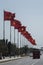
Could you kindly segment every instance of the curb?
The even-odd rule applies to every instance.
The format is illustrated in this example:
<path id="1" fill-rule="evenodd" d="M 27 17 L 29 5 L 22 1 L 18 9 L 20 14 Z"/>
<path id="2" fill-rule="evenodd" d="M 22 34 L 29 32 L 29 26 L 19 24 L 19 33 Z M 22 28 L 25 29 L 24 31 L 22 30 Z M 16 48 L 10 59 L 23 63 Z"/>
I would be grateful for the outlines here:
<path id="1" fill-rule="evenodd" d="M 20 59 L 24 57 L 29 57 L 27 56 L 23 56 L 21 57 L 11 58 L 4 60 L 0 60 L 0 63 L 3 63 L 16 60 Z"/>
<path id="2" fill-rule="evenodd" d="M 7 62 L 20 59 L 22 58 L 20 57 L 17 58 L 9 59 L 1 61 L 0 62 L 0 63 Z"/>

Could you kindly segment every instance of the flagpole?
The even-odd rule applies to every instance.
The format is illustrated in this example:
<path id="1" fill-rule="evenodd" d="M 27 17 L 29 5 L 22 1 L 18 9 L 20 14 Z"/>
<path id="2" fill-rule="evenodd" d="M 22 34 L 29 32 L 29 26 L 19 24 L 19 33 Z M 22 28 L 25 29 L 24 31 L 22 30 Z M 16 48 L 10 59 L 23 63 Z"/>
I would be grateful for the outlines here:
<path id="1" fill-rule="evenodd" d="M 5 24 L 4 17 L 4 13 L 3 15 L 3 40 L 5 40 Z M 4 12 L 4 11 L 3 10 L 3 12 Z"/>
<path id="2" fill-rule="evenodd" d="M 10 43 L 11 41 L 11 21 L 10 23 Z"/>
<path id="3" fill-rule="evenodd" d="M 5 22 L 3 20 L 3 38 L 5 41 Z"/>
<path id="4" fill-rule="evenodd" d="M 15 43 L 15 26 L 14 28 L 14 45 Z"/>
<path id="5" fill-rule="evenodd" d="M 24 41 L 23 41 L 25 45 L 25 36 L 24 38 Z"/>
<path id="6" fill-rule="evenodd" d="M 24 40 L 25 42 L 23 35 L 21 33 L 21 48 L 23 43 L 24 45 Z"/>
<path id="7" fill-rule="evenodd" d="M 21 32 L 20 35 L 20 41 L 19 48 L 21 48 Z M 21 56 L 21 49 L 19 52 Z"/>
<path id="8" fill-rule="evenodd" d="M 21 32 L 20 34 L 20 49 L 21 47 Z"/>
<path id="9" fill-rule="evenodd" d="M 19 32 L 17 30 L 17 44 L 19 48 Z"/>

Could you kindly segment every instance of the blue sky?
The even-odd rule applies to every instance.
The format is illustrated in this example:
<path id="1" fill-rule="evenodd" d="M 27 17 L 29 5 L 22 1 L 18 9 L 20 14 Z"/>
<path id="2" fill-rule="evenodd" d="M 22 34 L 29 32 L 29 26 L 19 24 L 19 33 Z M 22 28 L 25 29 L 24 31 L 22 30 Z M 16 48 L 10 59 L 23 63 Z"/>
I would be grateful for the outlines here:
<path id="1" fill-rule="evenodd" d="M 34 39 L 36 39 L 37 46 L 41 47 L 40 46 L 43 46 L 43 0 L 2 0 L 0 1 L 0 38 L 2 38 L 3 37 L 2 32 L 3 32 L 3 12 L 5 9 L 7 11 L 15 12 L 16 13 L 16 19 L 20 20 L 23 25 L 27 26 L 27 28 L 26 28 L 29 31 L 29 33 L 31 33 L 32 36 Z M 9 23 L 7 23 L 7 26 L 6 26 L 8 29 Z M 9 30 L 8 31 L 9 31 Z M 9 35 L 8 35 L 9 36 Z M 8 38 L 9 38 L 9 37 Z"/>

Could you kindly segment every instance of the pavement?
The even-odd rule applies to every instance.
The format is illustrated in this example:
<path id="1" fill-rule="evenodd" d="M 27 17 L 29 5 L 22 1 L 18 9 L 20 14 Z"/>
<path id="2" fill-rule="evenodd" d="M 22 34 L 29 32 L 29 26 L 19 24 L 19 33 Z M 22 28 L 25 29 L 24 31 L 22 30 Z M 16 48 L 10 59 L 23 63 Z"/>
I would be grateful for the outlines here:
<path id="1" fill-rule="evenodd" d="M 19 57 L 15 56 L 17 57 L 10 57 L 12 58 L 8 57 L 5 57 L 5 59 L 1 58 L 3 59 L 0 59 L 0 63 L 6 62 L 19 59 L 22 57 L 18 56 Z"/>
<path id="2" fill-rule="evenodd" d="M 7 62 L 0 63 L 0 65 L 34 65 L 40 61 L 40 59 L 33 59 L 33 57 L 25 56 L 26 57 L 21 57 L 21 59 L 15 60 L 14 60 Z M 40 64 L 39 63 L 39 65 L 40 65 Z"/>
<path id="3" fill-rule="evenodd" d="M 0 65 L 43 65 L 43 53 L 40 58 L 41 59 L 33 59 L 33 57 L 26 56 L 22 57 L 18 56 L 20 57 L 15 56 L 17 57 L 10 57 L 12 58 L 6 57 L 5 58 L 5 59 L 0 60 Z M 18 59 L 18 60 L 17 61 L 17 59 Z M 9 61 L 11 62 L 8 62 Z"/>

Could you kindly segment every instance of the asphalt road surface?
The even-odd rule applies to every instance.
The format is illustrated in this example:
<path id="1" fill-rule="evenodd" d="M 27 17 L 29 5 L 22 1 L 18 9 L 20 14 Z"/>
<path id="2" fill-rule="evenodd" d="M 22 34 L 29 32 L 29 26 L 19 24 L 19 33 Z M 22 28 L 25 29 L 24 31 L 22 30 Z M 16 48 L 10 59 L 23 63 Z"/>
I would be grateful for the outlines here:
<path id="1" fill-rule="evenodd" d="M 21 58 L 21 59 L 9 61 L 9 62 L 0 63 L 0 65 L 43 65 L 43 55 L 41 55 L 40 59 L 33 59 L 33 58 L 28 56 L 26 57 Z"/>

